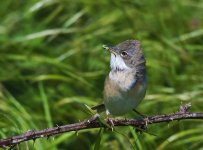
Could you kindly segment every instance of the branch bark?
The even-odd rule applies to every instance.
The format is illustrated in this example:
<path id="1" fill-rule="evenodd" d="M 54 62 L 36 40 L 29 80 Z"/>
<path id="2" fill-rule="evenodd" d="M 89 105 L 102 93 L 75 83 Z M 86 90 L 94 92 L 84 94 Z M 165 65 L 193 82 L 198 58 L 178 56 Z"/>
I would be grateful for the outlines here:
<path id="1" fill-rule="evenodd" d="M 43 130 L 33 130 L 27 131 L 27 132 L 17 136 L 15 136 L 5 139 L 0 140 L 0 147 L 4 148 L 9 147 L 13 147 L 18 144 L 22 142 L 30 140 L 34 140 L 38 138 L 48 137 L 66 132 L 83 130 L 84 129 L 99 128 L 101 127 L 108 128 L 108 127 L 100 122 L 97 116 L 95 116 L 91 118 L 78 123 L 70 124 L 61 126 L 57 126 L 52 128 L 48 128 Z M 112 118 L 104 120 L 111 126 L 113 122 L 114 127 L 115 126 L 132 126 L 137 127 L 144 126 L 148 124 L 152 124 L 164 122 L 168 122 L 176 120 L 193 119 L 203 119 L 203 113 L 199 112 L 188 112 L 189 107 L 192 106 L 189 104 L 185 104 L 187 105 L 180 106 L 180 108 L 178 112 L 170 114 L 152 116 L 146 117 L 142 119 L 114 119 Z"/>

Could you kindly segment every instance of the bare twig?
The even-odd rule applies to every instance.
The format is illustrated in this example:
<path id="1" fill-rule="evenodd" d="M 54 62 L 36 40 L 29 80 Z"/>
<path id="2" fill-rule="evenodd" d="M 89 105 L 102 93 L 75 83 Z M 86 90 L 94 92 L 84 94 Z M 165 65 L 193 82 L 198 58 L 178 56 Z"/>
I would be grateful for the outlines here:
<path id="1" fill-rule="evenodd" d="M 91 118 L 78 123 L 71 124 L 60 126 L 57 125 L 56 127 L 44 129 L 45 130 L 30 130 L 23 134 L 5 139 L 0 140 L 0 147 L 4 148 L 14 146 L 22 142 L 30 140 L 34 140 L 38 138 L 47 137 L 66 132 L 82 130 L 85 129 L 98 128 L 102 127 L 107 128 L 107 126 L 106 126 L 100 122 L 98 118 L 94 116 L 94 117 Z M 152 124 L 164 122 L 169 122 L 174 120 L 193 119 L 203 119 L 203 113 L 197 112 L 188 112 L 188 110 L 191 105 L 192 104 L 188 104 L 181 106 L 179 111 L 175 113 L 171 114 L 152 116 L 146 117 L 142 119 L 113 119 L 113 118 L 105 120 L 110 126 L 112 124 L 108 121 L 110 120 L 113 122 L 114 126 L 130 126 L 139 127 L 143 125 L 143 126 L 147 124 Z"/>

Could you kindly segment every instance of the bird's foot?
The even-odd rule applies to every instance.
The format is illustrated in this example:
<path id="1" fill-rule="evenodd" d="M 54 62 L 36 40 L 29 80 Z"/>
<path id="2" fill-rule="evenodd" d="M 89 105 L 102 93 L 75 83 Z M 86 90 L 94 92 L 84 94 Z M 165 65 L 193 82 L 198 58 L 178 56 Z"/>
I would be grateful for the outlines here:
<path id="1" fill-rule="evenodd" d="M 112 119 L 111 118 L 107 118 L 108 129 L 109 128 L 110 128 L 112 132 L 114 129 L 114 124 Z"/>
<path id="2" fill-rule="evenodd" d="M 107 119 L 106 118 L 108 126 L 113 132 L 113 130 L 114 124 L 112 119 L 110 117 L 109 119 L 110 113 L 107 109 L 106 111 Z"/>
<path id="3" fill-rule="evenodd" d="M 149 119 L 147 118 L 149 117 L 145 117 L 143 118 L 144 124 L 139 125 L 136 127 L 136 131 L 142 133 L 142 132 L 146 132 L 148 128 L 148 123 L 150 123 Z"/>
<path id="4" fill-rule="evenodd" d="M 143 125 L 138 125 L 140 126 L 135 127 L 135 131 L 138 133 L 142 133 L 147 131 L 147 127 L 144 123 Z"/>

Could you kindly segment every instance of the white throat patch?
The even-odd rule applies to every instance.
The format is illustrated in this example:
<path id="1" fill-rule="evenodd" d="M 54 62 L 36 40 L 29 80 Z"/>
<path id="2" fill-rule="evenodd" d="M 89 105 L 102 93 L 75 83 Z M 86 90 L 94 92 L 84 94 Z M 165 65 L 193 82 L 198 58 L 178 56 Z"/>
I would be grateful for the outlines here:
<path id="1" fill-rule="evenodd" d="M 111 55 L 110 66 L 112 70 L 126 70 L 130 69 L 125 63 L 121 57 L 120 55 L 116 55 L 111 53 Z"/>

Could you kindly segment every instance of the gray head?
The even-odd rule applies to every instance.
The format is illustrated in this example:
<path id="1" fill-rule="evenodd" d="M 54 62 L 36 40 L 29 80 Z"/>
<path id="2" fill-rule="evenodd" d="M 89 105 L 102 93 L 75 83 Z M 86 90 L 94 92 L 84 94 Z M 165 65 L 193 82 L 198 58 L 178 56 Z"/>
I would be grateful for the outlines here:
<path id="1" fill-rule="evenodd" d="M 140 70 L 140 71 L 145 69 L 145 61 L 142 50 L 140 46 L 140 42 L 136 40 L 127 40 L 115 46 L 109 47 L 111 46 L 103 46 L 103 47 L 111 52 L 111 58 L 110 65 L 112 70 L 115 71 L 132 70 Z"/>

